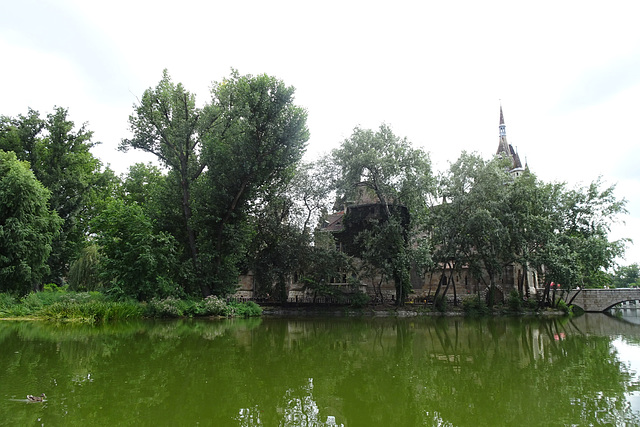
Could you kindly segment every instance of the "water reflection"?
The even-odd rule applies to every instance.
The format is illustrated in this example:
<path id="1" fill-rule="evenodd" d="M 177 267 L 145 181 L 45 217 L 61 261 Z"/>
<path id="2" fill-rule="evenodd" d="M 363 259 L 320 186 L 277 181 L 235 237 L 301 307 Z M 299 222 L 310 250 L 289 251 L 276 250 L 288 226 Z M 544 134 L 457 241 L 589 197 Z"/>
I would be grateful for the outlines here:
<path id="1" fill-rule="evenodd" d="M 588 315 L 573 319 L 498 318 L 478 319 L 434 318 L 327 318 L 141 322 L 92 326 L 31 322 L 0 322 L 0 414 L 11 414 L 8 422 L 13 425 L 123 425 L 131 424 L 154 425 L 327 426 L 389 426 L 604 425 L 638 424 L 640 326 L 602 315 Z M 49 400 L 36 408 L 12 400 L 45 392 Z"/>

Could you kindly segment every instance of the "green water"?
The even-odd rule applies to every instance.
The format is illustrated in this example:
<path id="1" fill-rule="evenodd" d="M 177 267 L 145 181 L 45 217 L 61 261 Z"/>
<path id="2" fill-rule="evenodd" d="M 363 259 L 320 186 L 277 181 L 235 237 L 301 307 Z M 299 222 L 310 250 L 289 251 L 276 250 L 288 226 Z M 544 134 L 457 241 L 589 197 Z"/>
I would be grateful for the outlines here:
<path id="1" fill-rule="evenodd" d="M 640 326 L 602 315 L 589 315 L 571 319 L 497 318 L 474 320 L 454 318 L 272 318 L 237 320 L 138 322 L 93 326 L 37 322 L 0 322 L 0 425 L 23 426 L 158 426 L 397 426 L 535 426 L 640 425 L 640 387 L 637 372 L 640 368 Z M 26 394 L 47 393 L 44 403 L 26 403 Z"/>

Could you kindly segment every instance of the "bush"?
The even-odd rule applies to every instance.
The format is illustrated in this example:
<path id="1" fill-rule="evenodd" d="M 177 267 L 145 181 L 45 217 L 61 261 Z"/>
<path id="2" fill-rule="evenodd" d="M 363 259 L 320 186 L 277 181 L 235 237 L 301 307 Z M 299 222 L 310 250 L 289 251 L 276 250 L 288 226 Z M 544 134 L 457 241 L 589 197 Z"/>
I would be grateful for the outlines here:
<path id="1" fill-rule="evenodd" d="M 468 296 L 463 299 L 463 310 L 466 315 L 480 315 L 486 314 L 490 311 L 483 300 L 477 294 L 472 296 Z"/>
<path id="2" fill-rule="evenodd" d="M 202 301 L 202 310 L 201 314 L 205 315 L 216 316 L 227 316 L 228 308 L 227 303 L 223 300 L 216 296 L 209 296 Z"/>
<path id="3" fill-rule="evenodd" d="M 68 319 L 85 321 L 92 323 L 102 321 L 118 320 L 136 318 L 142 317 L 144 311 L 141 305 L 133 302 L 109 302 L 97 300 L 79 301 L 68 300 L 57 302 L 42 309 L 40 314 L 46 318 L 59 320 Z"/>
<path id="4" fill-rule="evenodd" d="M 184 314 L 185 304 L 182 300 L 170 296 L 163 299 L 153 298 L 147 307 L 148 314 L 153 317 L 180 317 Z"/>
<path id="5" fill-rule="evenodd" d="M 260 316 L 262 313 L 262 308 L 252 301 L 241 303 L 232 301 L 227 304 L 228 306 L 227 317 L 251 317 Z"/>
<path id="6" fill-rule="evenodd" d="M 72 290 L 96 290 L 100 289 L 101 285 L 99 274 L 100 259 L 98 247 L 97 245 L 91 245 L 83 248 L 79 257 L 71 263 L 69 271 L 69 284 Z"/>
<path id="7" fill-rule="evenodd" d="M 447 299 L 445 295 L 439 295 L 434 301 L 434 309 L 440 312 L 445 312 L 447 309 L 448 303 Z"/>
<path id="8" fill-rule="evenodd" d="M 365 306 L 370 302 L 370 298 L 369 295 L 363 292 L 356 292 L 350 295 L 351 306 L 357 308 L 361 308 Z"/>
<path id="9" fill-rule="evenodd" d="M 5 293 L 0 293 L 0 310 L 4 310 L 12 308 L 16 303 L 16 299 L 11 294 Z"/>
<path id="10" fill-rule="evenodd" d="M 564 300 L 560 299 L 557 303 L 557 308 L 566 314 L 571 314 L 573 306 L 569 306 Z"/>
<path id="11" fill-rule="evenodd" d="M 523 301 L 519 293 L 516 289 L 512 289 L 510 293 L 507 302 L 508 310 L 514 313 L 518 313 L 522 312 L 523 308 Z"/>

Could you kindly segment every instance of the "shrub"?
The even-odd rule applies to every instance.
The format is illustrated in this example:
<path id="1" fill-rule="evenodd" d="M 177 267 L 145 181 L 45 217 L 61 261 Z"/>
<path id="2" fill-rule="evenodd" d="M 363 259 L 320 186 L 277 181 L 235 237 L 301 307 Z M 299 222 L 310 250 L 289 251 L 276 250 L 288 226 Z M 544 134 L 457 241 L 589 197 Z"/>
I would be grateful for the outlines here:
<path id="1" fill-rule="evenodd" d="M 516 289 L 512 289 L 510 293 L 507 301 L 508 311 L 516 313 L 522 312 L 523 306 L 523 301 L 519 293 Z"/>
<path id="2" fill-rule="evenodd" d="M 557 303 L 557 308 L 559 309 L 566 314 L 571 314 L 573 306 L 569 306 L 564 300 L 560 299 Z"/>
<path id="3" fill-rule="evenodd" d="M 356 292 L 350 295 L 351 306 L 357 308 L 361 308 L 365 306 L 370 302 L 370 298 L 369 295 L 363 292 Z"/>
<path id="4" fill-rule="evenodd" d="M 5 293 L 0 293 L 0 310 L 3 310 L 11 308 L 16 304 L 16 299 L 11 294 Z"/>
<path id="5" fill-rule="evenodd" d="M 179 317 L 183 315 L 185 306 L 184 302 L 174 297 L 169 296 L 163 299 L 153 298 L 148 305 L 148 315 L 155 317 Z"/>
<path id="6" fill-rule="evenodd" d="M 0 293 L 0 316 L 10 316 L 16 314 L 16 310 L 20 307 L 17 303 L 15 297 L 8 293 Z"/>
<path id="7" fill-rule="evenodd" d="M 72 290 L 98 290 L 101 286 L 101 282 L 99 276 L 100 257 L 98 247 L 97 245 L 91 245 L 84 248 L 81 252 L 79 257 L 71 263 L 69 271 L 69 284 Z"/>
<path id="8" fill-rule="evenodd" d="M 247 302 L 243 303 L 233 302 L 234 301 L 227 303 L 228 309 L 226 316 L 231 317 L 235 317 L 233 316 L 242 317 L 251 317 L 260 316 L 262 313 L 262 308 L 252 301 Z"/>
<path id="9" fill-rule="evenodd" d="M 448 302 L 446 296 L 444 295 L 439 295 L 434 301 L 434 309 L 440 312 L 445 312 L 447 309 Z"/>
<path id="10" fill-rule="evenodd" d="M 226 316 L 228 311 L 227 303 L 223 300 L 216 296 L 209 296 L 202 301 L 202 313 L 200 314 L 215 316 L 215 315 L 222 316 Z"/>
<path id="11" fill-rule="evenodd" d="M 66 319 L 79 320 L 92 323 L 101 321 L 118 320 L 142 317 L 143 309 L 141 305 L 133 302 L 109 302 L 97 300 L 77 301 L 67 300 L 56 302 L 49 306 L 43 308 L 40 314 L 45 318 L 61 320 Z"/>
<path id="12" fill-rule="evenodd" d="M 470 315 L 479 315 L 486 314 L 489 312 L 488 308 L 484 302 L 483 299 L 476 295 L 471 296 L 463 298 L 463 310 L 465 314 Z"/>

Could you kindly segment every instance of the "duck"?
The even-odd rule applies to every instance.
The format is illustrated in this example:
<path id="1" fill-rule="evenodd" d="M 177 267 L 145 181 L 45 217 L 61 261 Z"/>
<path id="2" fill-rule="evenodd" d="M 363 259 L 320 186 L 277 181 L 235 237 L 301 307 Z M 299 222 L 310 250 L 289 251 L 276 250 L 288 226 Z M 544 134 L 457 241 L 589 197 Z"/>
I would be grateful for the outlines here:
<path id="1" fill-rule="evenodd" d="M 42 393 L 41 396 L 39 396 L 27 395 L 27 400 L 31 402 L 43 402 L 46 397 L 44 393 Z"/>

